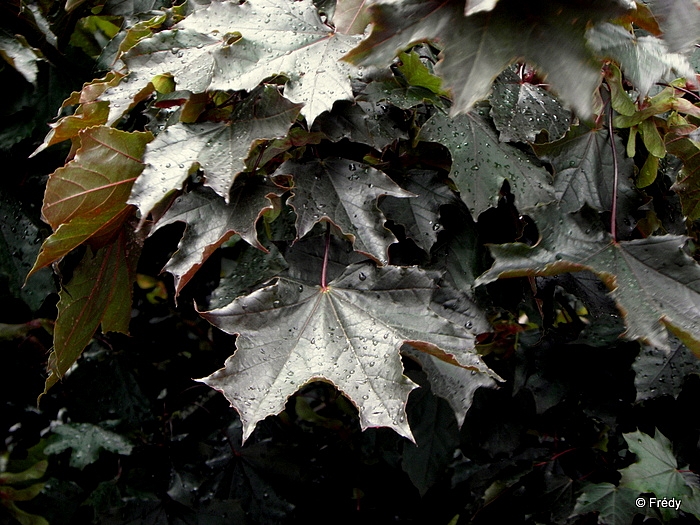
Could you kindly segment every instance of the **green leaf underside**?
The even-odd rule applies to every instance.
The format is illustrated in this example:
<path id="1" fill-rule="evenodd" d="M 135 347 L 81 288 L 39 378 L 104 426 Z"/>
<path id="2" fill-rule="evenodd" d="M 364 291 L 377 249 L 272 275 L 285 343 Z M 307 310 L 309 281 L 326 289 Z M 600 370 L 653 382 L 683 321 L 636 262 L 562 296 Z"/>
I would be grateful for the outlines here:
<path id="1" fill-rule="evenodd" d="M 136 269 L 136 264 L 140 251 L 140 245 L 127 228 L 122 228 L 117 238 L 94 253 L 89 248 L 74 271 L 71 279 L 59 293 L 58 315 L 54 329 L 54 347 L 49 359 L 49 375 L 46 381 L 44 393 L 48 391 L 68 370 L 78 358 L 100 325 L 103 333 L 110 331 L 128 333 L 131 314 L 132 286 Z"/>
<path id="2" fill-rule="evenodd" d="M 577 500 L 573 515 L 581 515 L 593 512 L 597 512 L 599 516 L 598 523 L 609 525 L 631 525 L 634 517 L 641 510 L 635 505 L 635 500 L 639 495 L 638 491 L 625 487 L 617 487 L 609 483 L 600 483 L 587 486 Z"/>
<path id="3" fill-rule="evenodd" d="M 588 223 L 579 216 L 562 214 L 557 207 L 550 205 L 539 209 L 534 216 L 542 237 L 534 248 L 517 243 L 490 246 L 491 252 L 496 260 L 493 266 L 477 280 L 477 284 L 484 284 L 500 277 L 546 275 L 553 275 L 570 271 L 590 270 L 605 282 L 623 315 L 627 329 L 624 335 L 628 338 L 640 340 L 666 350 L 670 349 L 666 326 L 697 354 L 700 350 L 700 266 L 682 250 L 687 238 L 671 235 L 650 237 L 645 239 L 613 243 L 607 234 Z"/>
<path id="4" fill-rule="evenodd" d="M 525 210 L 539 204 L 543 204 L 554 200 L 554 196 L 546 170 L 533 164 L 521 151 L 508 144 L 500 142 L 496 132 L 482 115 L 476 112 L 451 118 L 441 113 L 436 113 L 422 128 L 419 135 L 419 140 L 441 143 L 449 149 L 452 157 L 450 176 L 456 183 L 461 198 L 467 205 L 474 218 L 490 207 L 497 205 L 502 184 L 507 179 L 510 184 L 510 189 L 516 198 L 515 203 L 520 210 Z"/>
<path id="5" fill-rule="evenodd" d="M 267 140 L 284 137 L 298 115 L 299 106 L 284 99 L 274 87 L 265 85 L 236 107 L 229 122 L 208 122 L 196 124 L 177 123 L 166 128 L 147 146 L 144 160 L 146 167 L 135 183 L 128 203 L 138 206 L 144 220 L 156 204 L 171 192 L 181 188 L 194 164 L 198 164 L 205 173 L 205 184 L 228 200 L 230 191 L 238 175 L 246 169 L 246 160 L 253 148 Z"/>
<path id="6" fill-rule="evenodd" d="M 157 74 L 172 73 L 178 89 L 196 92 L 208 90 L 252 90 L 264 79 L 282 74 L 288 78 L 284 95 L 293 102 L 303 104 L 302 113 L 310 124 L 322 111 L 330 110 L 335 100 L 352 99 L 350 77 L 355 68 L 338 60 L 358 42 L 359 37 L 335 33 L 321 21 L 314 5 L 310 0 L 294 2 L 278 2 L 271 0 L 252 0 L 242 4 L 231 2 L 212 2 L 207 8 L 198 10 L 173 27 L 141 41 L 122 57 L 130 72 L 130 93 L 134 95 Z M 102 99 L 110 99 L 110 94 L 119 92 L 111 89 Z"/>
<path id="7" fill-rule="evenodd" d="M 628 79 L 639 91 L 642 96 L 646 96 L 654 84 L 661 80 L 670 81 L 677 77 L 694 78 L 694 73 L 688 62 L 687 58 L 680 54 L 669 53 L 663 40 L 652 36 L 636 37 L 621 26 L 605 23 L 588 30 L 587 37 L 591 46 L 599 55 L 616 60 Z"/>
<path id="8" fill-rule="evenodd" d="M 238 334 L 236 353 L 227 360 L 224 368 L 201 380 L 224 394 L 241 416 L 245 439 L 249 437 L 258 421 L 282 411 L 288 397 L 311 380 L 324 380 L 334 384 L 357 406 L 362 429 L 380 426 L 390 427 L 401 435 L 413 439 L 405 415 L 406 398 L 416 385 L 403 375 L 399 349 L 402 343 L 408 341 L 422 350 L 445 359 L 486 373 L 490 372 L 473 350 L 474 336 L 466 329 L 441 317 L 429 307 L 436 286 L 427 272 L 412 268 L 376 267 L 371 263 L 351 265 L 325 289 L 305 281 L 280 278 L 273 284 L 235 300 L 228 306 L 202 314 L 207 320 L 225 331 Z"/>
<path id="9" fill-rule="evenodd" d="M 491 108 L 490 114 L 499 133 L 499 137 L 502 142 L 534 142 L 537 135 L 543 131 L 547 131 L 548 141 L 557 141 L 568 131 L 571 120 L 571 113 L 563 108 L 557 99 L 541 87 L 522 81 L 514 68 L 508 68 L 496 80 L 490 100 Z"/>
<path id="10" fill-rule="evenodd" d="M 600 211 L 610 210 L 612 204 L 615 164 L 607 130 L 590 129 L 582 125 L 571 129 L 564 138 L 554 143 L 532 146 L 540 159 L 550 162 L 554 170 L 554 190 L 556 198 L 564 212 L 574 212 L 579 210 L 586 204 Z M 634 160 L 624 157 L 624 147 L 620 138 L 616 136 L 615 145 L 617 154 L 618 184 L 624 188 L 630 188 L 630 181 L 634 168 Z"/>
<path id="11" fill-rule="evenodd" d="M 117 454 L 130 455 L 133 447 L 125 438 L 120 435 L 88 423 L 69 423 L 54 427 L 53 432 L 56 437 L 45 447 L 44 452 L 49 455 L 59 453 L 69 448 L 72 449 L 70 461 L 70 466 L 81 470 L 98 460 L 100 450 L 106 450 Z"/>
<path id="12" fill-rule="evenodd" d="M 453 94 L 453 114 L 467 112 L 477 101 L 487 97 L 493 80 L 511 63 L 522 59 L 537 65 L 547 76 L 548 80 L 564 101 L 575 109 L 582 117 L 592 114 L 592 96 L 600 80 L 599 70 L 586 45 L 585 33 L 588 25 L 621 14 L 627 8 L 613 2 L 594 2 L 595 7 L 588 2 L 584 8 L 565 2 L 528 3 L 515 0 L 501 0 L 491 11 L 464 16 L 465 3 L 454 0 L 406 0 L 399 2 L 378 3 L 371 7 L 374 22 L 372 34 L 346 57 L 360 65 L 386 65 L 401 51 L 413 43 L 433 39 L 442 45 L 442 59 L 435 70 L 445 81 L 446 86 Z"/>
<path id="13" fill-rule="evenodd" d="M 248 177 L 245 182 L 235 185 L 231 193 L 231 198 L 228 204 L 223 199 L 207 188 L 198 189 L 178 197 L 172 205 L 151 230 L 151 234 L 164 226 L 177 222 L 185 222 L 187 226 L 177 250 L 170 259 L 164 269 L 174 275 L 176 292 L 180 291 L 212 253 L 231 236 L 236 233 L 251 245 L 264 250 L 257 237 L 256 222 L 265 211 L 272 208 L 271 196 L 282 196 L 283 190 L 260 177 Z"/>
<path id="14" fill-rule="evenodd" d="M 656 436 L 652 437 L 640 431 L 624 434 L 623 436 L 628 445 L 630 451 L 637 455 L 637 461 L 631 465 L 619 471 L 621 475 L 620 485 L 642 492 L 650 492 L 661 498 L 673 498 L 682 500 L 690 496 L 690 488 L 682 474 L 678 471 L 677 462 L 672 450 L 670 441 L 656 429 Z"/>
<path id="15" fill-rule="evenodd" d="M 635 386 L 637 393 L 636 402 L 665 395 L 670 395 L 677 398 L 681 391 L 685 380 L 689 374 L 700 374 L 700 362 L 679 340 L 672 340 L 670 353 L 651 346 L 643 347 L 632 366 L 635 373 Z"/>
<path id="16" fill-rule="evenodd" d="M 134 181 L 145 167 L 141 161 L 146 145 L 152 138 L 152 134 L 139 132 L 129 133 L 102 126 L 86 129 L 80 133 L 81 146 L 73 160 L 49 176 L 42 211 L 44 219 L 53 227 L 54 233 L 46 240 L 30 274 L 62 257 L 81 244 L 91 239 L 101 244 L 115 234 L 132 212 L 126 201 Z"/>
<path id="17" fill-rule="evenodd" d="M 353 242 L 355 250 L 363 253 L 384 264 L 388 262 L 387 250 L 390 244 L 397 241 L 393 234 L 384 226 L 385 218 L 377 206 L 378 196 L 387 195 L 398 197 L 412 197 L 412 194 L 402 189 L 386 175 L 376 169 L 347 159 L 336 158 L 316 159 L 306 161 L 290 160 L 281 165 L 274 175 L 292 175 L 294 179 L 293 196 L 288 199 L 288 203 L 293 207 L 297 215 L 296 226 L 298 238 L 304 237 L 319 221 L 330 220 Z"/>

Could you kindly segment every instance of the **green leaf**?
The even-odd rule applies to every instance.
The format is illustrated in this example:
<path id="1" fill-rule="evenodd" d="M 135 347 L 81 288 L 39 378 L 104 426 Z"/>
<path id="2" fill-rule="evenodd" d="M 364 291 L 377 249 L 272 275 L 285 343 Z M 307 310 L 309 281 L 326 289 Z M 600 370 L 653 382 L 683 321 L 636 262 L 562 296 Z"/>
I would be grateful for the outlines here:
<path id="1" fill-rule="evenodd" d="M 551 275 L 573 271 L 590 270 L 604 281 L 623 315 L 627 329 L 624 337 L 640 340 L 664 349 L 669 350 L 668 337 L 665 328 L 670 330 L 698 355 L 700 355 L 700 330 L 696 321 L 700 316 L 700 266 L 682 250 L 687 238 L 679 236 L 665 235 L 615 243 L 595 224 L 580 215 L 563 214 L 555 205 L 539 208 L 534 215 L 542 239 L 533 247 L 517 243 L 490 246 L 491 252 L 496 260 L 491 269 L 478 278 L 477 284 L 484 284 L 500 277 Z"/>
<path id="2" fill-rule="evenodd" d="M 432 485 L 437 481 L 453 458 L 455 450 L 459 443 L 458 428 L 452 410 L 446 402 L 432 394 L 429 388 L 419 388 L 410 396 L 407 407 L 408 420 L 415 438 L 415 444 L 404 442 L 401 467 L 407 473 L 413 484 L 423 496 Z"/>
<path id="3" fill-rule="evenodd" d="M 700 142 L 693 140 L 687 136 L 671 132 L 666 135 L 665 139 L 667 151 L 679 158 L 683 161 L 683 168 L 679 174 L 678 179 L 672 187 L 680 196 L 683 212 L 686 217 L 691 220 L 696 220 L 700 218 Z"/>
<path id="4" fill-rule="evenodd" d="M 56 170 L 48 179 L 42 212 L 44 218 L 55 231 L 45 242 L 29 275 L 59 259 L 78 246 L 88 241 L 99 246 L 110 240 L 133 213 L 133 209 L 126 202 L 134 181 L 145 167 L 141 161 L 146 145 L 152 138 L 152 134 L 139 132 L 129 133 L 102 126 L 80 131 L 81 146 L 74 159 L 65 166 Z"/>
<path id="5" fill-rule="evenodd" d="M 635 504 L 635 500 L 639 494 L 638 491 L 625 487 L 617 487 L 609 483 L 589 484 L 578 498 L 572 516 L 582 515 L 593 512 L 598 512 L 598 523 L 608 525 L 631 525 L 635 515 L 641 511 Z"/>
<path id="6" fill-rule="evenodd" d="M 157 74 L 172 73 L 179 90 L 198 92 L 209 90 L 252 90 L 264 79 L 282 74 L 288 79 L 284 95 L 293 102 L 305 104 L 301 111 L 310 125 L 318 115 L 331 108 L 336 100 L 352 100 L 350 78 L 355 68 L 338 60 L 358 41 L 359 37 L 336 33 L 322 22 L 313 3 L 309 0 L 294 2 L 282 2 L 274 0 L 251 0 L 242 4 L 231 2 L 212 2 L 207 8 L 198 10 L 170 29 L 142 40 L 122 56 L 130 72 L 129 93 L 138 93 Z M 110 91 L 103 98 L 110 99 Z"/>
<path id="7" fill-rule="evenodd" d="M 499 141 L 497 134 L 480 110 L 453 118 L 438 112 L 429 119 L 421 130 L 418 139 L 424 141 L 439 142 L 450 150 L 452 161 L 450 176 L 455 182 L 461 198 L 467 205 L 474 218 L 490 207 L 496 207 L 504 180 L 508 180 L 518 208 L 522 211 L 534 206 L 552 201 L 554 198 L 547 171 L 533 164 L 520 150 Z"/>
<path id="8" fill-rule="evenodd" d="M 176 295 L 184 287 L 212 253 L 235 233 L 253 246 L 265 250 L 257 239 L 256 222 L 265 211 L 273 208 L 272 198 L 281 196 L 283 190 L 260 177 L 250 176 L 243 182 L 235 184 L 228 205 L 222 198 L 205 188 L 198 189 L 178 197 L 172 205 L 151 230 L 151 235 L 164 226 L 178 222 L 185 222 L 187 226 L 177 249 L 163 269 L 174 275 Z"/>
<path id="9" fill-rule="evenodd" d="M 624 146 L 620 138 L 615 135 L 615 146 L 618 160 L 614 160 L 608 131 L 603 129 L 591 129 L 583 125 L 572 127 L 563 139 L 552 144 L 532 145 L 539 158 L 550 163 L 554 170 L 554 193 L 564 213 L 579 211 L 586 204 L 600 211 L 609 211 L 612 207 L 615 164 L 617 164 L 619 181 L 618 192 L 630 191 L 634 164 L 633 160 L 624 157 Z"/>
<path id="10" fill-rule="evenodd" d="M 201 313 L 208 321 L 229 333 L 238 334 L 235 354 L 227 360 L 224 368 L 201 380 L 224 394 L 241 416 L 244 440 L 249 437 L 258 421 L 282 411 L 289 396 L 309 381 L 321 379 L 332 383 L 358 407 L 361 427 L 387 426 L 406 437 L 413 438 L 405 416 L 406 398 L 416 385 L 402 374 L 399 348 L 405 342 L 448 361 L 490 374 L 473 349 L 474 337 L 467 329 L 435 313 L 430 304 L 437 286 L 429 274 L 416 268 L 378 267 L 371 263 L 350 265 L 342 275 L 323 288 L 313 282 L 319 277 L 309 275 L 303 280 L 284 278 L 247 296 L 238 298 L 226 307 Z"/>
<path id="11" fill-rule="evenodd" d="M 493 7 L 489 1 L 475 9 L 457 0 L 403 0 L 372 4 L 373 28 L 371 36 L 350 52 L 346 58 L 360 65 L 386 65 L 400 52 L 414 43 L 436 39 L 442 47 L 442 59 L 436 68 L 436 73 L 444 78 L 446 87 L 453 93 L 452 115 L 469 111 L 476 102 L 487 97 L 493 80 L 510 64 L 521 59 L 536 64 L 548 76 L 548 80 L 564 101 L 585 117 L 592 115 L 592 96 L 600 80 L 599 70 L 586 44 L 585 33 L 590 24 L 622 14 L 629 3 L 597 2 L 580 5 L 562 1 L 529 3 L 512 0 L 501 0 L 488 12 L 479 9 Z"/>
<path id="12" fill-rule="evenodd" d="M 284 138 L 299 112 L 299 106 L 284 99 L 273 86 L 265 86 L 252 94 L 235 108 L 229 121 L 192 124 L 178 123 L 165 128 L 146 148 L 144 159 L 146 167 L 135 183 L 128 203 L 138 206 L 143 222 L 156 204 L 173 191 L 181 188 L 193 166 L 198 165 L 204 172 L 205 184 L 227 200 L 235 180 L 246 168 L 246 160 L 254 148 L 262 144 L 267 139 Z"/>
<path id="13" fill-rule="evenodd" d="M 140 242 L 128 227 L 124 227 L 112 242 L 102 247 L 94 253 L 88 248 L 80 263 L 74 270 L 72 278 L 59 293 L 58 314 L 54 329 L 54 346 L 49 358 L 48 368 L 49 374 L 45 384 L 44 394 L 61 378 L 76 361 L 100 325 L 103 333 L 111 331 L 128 333 L 131 316 L 132 286 L 135 279 L 136 265 L 140 251 Z"/>
<path id="14" fill-rule="evenodd" d="M 386 175 L 375 169 L 348 159 L 334 158 L 323 159 L 315 158 L 307 161 L 290 160 L 281 165 L 274 175 L 291 175 L 293 179 L 292 195 L 287 201 L 294 209 L 297 215 L 296 226 L 298 239 L 307 234 L 315 224 L 328 219 L 339 228 L 347 238 L 353 242 L 355 250 L 367 255 L 383 264 L 388 262 L 387 247 L 397 239 L 384 225 L 385 218 L 377 206 L 377 198 L 383 195 L 390 195 L 396 197 L 412 197 L 412 194 L 402 189 Z"/>
<path id="15" fill-rule="evenodd" d="M 407 85 L 398 81 L 397 77 L 393 77 L 387 80 L 370 82 L 358 97 L 358 100 L 368 101 L 374 104 L 378 104 L 385 101 L 401 109 L 409 109 L 424 103 L 431 103 L 440 109 L 445 109 L 445 103 L 440 97 L 428 89 L 416 86 Z"/>
<path id="16" fill-rule="evenodd" d="M 48 466 L 48 461 L 43 460 L 36 463 L 27 469 L 21 472 L 0 472 L 0 485 L 13 484 L 39 479 L 43 477 Z"/>
<path id="17" fill-rule="evenodd" d="M 414 86 L 422 87 L 429 90 L 438 95 L 445 94 L 441 86 L 443 81 L 431 72 L 423 63 L 419 54 L 412 50 L 410 53 L 400 53 L 399 56 L 400 63 L 397 67 L 398 71 L 402 74 L 408 84 Z"/>
<path id="18" fill-rule="evenodd" d="M 679 77 L 694 78 L 694 73 L 686 57 L 680 54 L 668 52 L 663 40 L 652 36 L 637 37 L 619 25 L 604 23 L 591 28 L 587 34 L 589 45 L 601 57 L 610 58 L 618 62 L 627 79 L 637 88 L 642 97 L 646 96 L 654 84 L 661 80 L 669 81 Z"/>
<path id="19" fill-rule="evenodd" d="M 490 100 L 491 110 L 490 114 L 499 133 L 499 139 L 503 142 L 534 142 L 538 134 L 543 131 L 547 131 L 547 142 L 560 140 L 569 129 L 571 120 L 571 113 L 563 108 L 558 100 L 540 86 L 531 84 L 520 79 L 516 69 L 512 67 L 502 73 L 496 80 Z"/>
<path id="20" fill-rule="evenodd" d="M 671 442 L 657 429 L 654 438 L 640 431 L 622 434 L 630 449 L 637 457 L 637 462 L 619 471 L 621 475 L 620 486 L 636 490 L 640 493 L 645 492 L 652 492 L 659 498 L 674 498 L 681 501 L 690 495 L 691 491 L 684 478 L 677 468 L 677 462 L 671 448 Z M 675 515 L 675 511 L 665 508 L 661 508 L 662 515 L 667 519 Z"/>
<path id="21" fill-rule="evenodd" d="M 681 391 L 685 380 L 690 374 L 700 374 L 700 362 L 679 340 L 675 339 L 671 341 L 671 348 L 669 352 L 650 346 L 643 346 L 632 367 L 635 373 L 635 386 L 637 393 L 636 402 L 667 395 L 677 398 Z"/>
<path id="22" fill-rule="evenodd" d="M 413 239 L 416 243 L 428 253 L 437 239 L 439 234 L 443 229 L 439 220 L 441 206 L 459 202 L 455 194 L 446 183 L 445 179 L 436 172 L 428 170 L 408 170 L 402 178 L 398 180 L 402 188 L 416 196 L 409 199 L 387 196 L 379 206 L 383 213 L 396 223 L 401 224 L 405 230 L 406 237 Z"/>
<path id="23" fill-rule="evenodd" d="M 122 455 L 130 455 L 133 447 L 125 438 L 118 434 L 88 423 L 69 423 L 56 426 L 53 430 L 54 437 L 44 450 L 47 455 L 60 453 L 69 448 L 72 449 L 70 460 L 70 466 L 81 470 L 98 460 L 100 451 L 105 450 Z"/>

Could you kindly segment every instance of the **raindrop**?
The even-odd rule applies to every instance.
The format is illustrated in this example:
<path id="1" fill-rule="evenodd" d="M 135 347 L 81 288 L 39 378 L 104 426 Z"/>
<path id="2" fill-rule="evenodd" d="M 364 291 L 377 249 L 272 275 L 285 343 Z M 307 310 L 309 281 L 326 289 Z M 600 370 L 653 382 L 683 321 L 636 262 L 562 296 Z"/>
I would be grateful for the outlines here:
<path id="1" fill-rule="evenodd" d="M 366 279 L 366 275 L 362 272 L 360 272 L 358 276 L 361 281 L 367 280 Z"/>

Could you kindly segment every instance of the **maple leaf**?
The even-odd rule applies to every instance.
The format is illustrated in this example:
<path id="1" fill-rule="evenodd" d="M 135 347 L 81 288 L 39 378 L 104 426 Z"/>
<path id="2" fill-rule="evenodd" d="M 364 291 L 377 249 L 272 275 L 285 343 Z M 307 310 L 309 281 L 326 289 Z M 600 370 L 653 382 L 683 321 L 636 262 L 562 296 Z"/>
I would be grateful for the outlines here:
<path id="1" fill-rule="evenodd" d="M 369 0 L 338 0 L 336 3 L 335 12 L 333 16 L 333 23 L 337 32 L 345 34 L 363 34 L 371 19 L 370 13 L 368 8 L 370 4 Z"/>
<path id="2" fill-rule="evenodd" d="M 95 252 L 88 249 L 80 262 L 73 272 L 72 279 L 59 291 L 58 314 L 54 329 L 54 345 L 48 361 L 49 375 L 46 380 L 44 394 L 61 378 L 76 361 L 93 336 L 97 328 L 101 326 L 103 333 L 110 331 L 128 333 L 131 316 L 132 288 L 136 272 L 136 265 L 141 249 L 141 239 L 129 228 L 123 227 L 115 239 Z"/>
<path id="3" fill-rule="evenodd" d="M 410 170 L 399 181 L 404 189 L 417 196 L 409 199 L 400 199 L 390 196 L 386 197 L 380 205 L 380 209 L 395 222 L 404 226 L 406 236 L 414 240 L 418 246 L 429 252 L 433 244 L 437 241 L 438 235 L 443 229 L 439 221 L 440 206 L 459 202 L 455 194 L 445 182 L 444 178 L 434 171 L 424 170 Z"/>
<path id="4" fill-rule="evenodd" d="M 255 226 L 258 218 L 266 211 L 273 208 L 271 197 L 275 196 L 280 197 L 284 190 L 259 177 L 252 176 L 242 183 L 234 185 L 229 204 L 206 188 L 192 191 L 179 197 L 159 220 L 151 231 L 151 235 L 164 226 L 177 222 L 185 222 L 187 226 L 177 249 L 164 268 L 174 276 L 176 294 L 182 289 L 212 253 L 235 233 L 239 234 L 244 240 L 253 246 L 265 250 L 258 240 Z"/>
<path id="5" fill-rule="evenodd" d="M 685 379 L 691 374 L 700 374 L 700 360 L 693 355 L 679 340 L 673 339 L 670 353 L 651 346 L 642 347 L 632 366 L 635 373 L 635 386 L 637 393 L 636 402 L 671 394 L 676 399 L 681 392 Z"/>
<path id="6" fill-rule="evenodd" d="M 639 510 L 634 501 L 640 493 L 627 487 L 617 487 L 609 483 L 600 483 L 587 486 L 578 498 L 572 515 L 581 515 L 593 512 L 599 513 L 598 523 L 604 523 L 610 525 L 631 525 L 635 515 Z"/>
<path id="7" fill-rule="evenodd" d="M 330 110 L 335 100 L 352 99 L 350 78 L 354 70 L 352 66 L 339 60 L 360 38 L 336 33 L 322 22 L 311 0 L 288 2 L 273 0 L 250 0 L 241 4 L 234 2 L 212 2 L 207 8 L 198 10 L 173 27 L 142 40 L 121 57 L 129 69 L 130 85 L 126 97 L 119 95 L 119 103 L 124 106 L 123 99 L 140 92 L 155 75 L 170 73 L 180 91 L 202 92 L 206 90 L 252 90 L 264 79 L 278 75 L 287 76 L 285 95 L 291 101 L 305 104 L 301 111 L 310 125 L 321 112 Z M 106 93 L 103 98 L 110 101 L 112 94 L 118 95 L 120 91 L 115 88 Z"/>
<path id="8" fill-rule="evenodd" d="M 614 170 L 618 169 L 618 192 L 627 192 L 631 190 L 631 179 L 634 169 L 634 160 L 624 156 L 624 147 L 620 138 L 615 136 L 616 159 L 613 158 L 608 130 L 590 128 L 581 125 L 572 128 L 561 140 L 550 144 L 532 145 L 540 159 L 550 162 L 554 170 L 554 193 L 564 213 L 578 211 L 586 204 L 600 211 L 608 210 L 612 207 L 613 196 Z"/>
<path id="9" fill-rule="evenodd" d="M 228 358 L 224 367 L 201 381 L 223 393 L 241 416 L 244 440 L 249 437 L 258 421 L 282 411 L 288 398 L 303 385 L 313 380 L 324 380 L 333 384 L 358 407 L 361 427 L 388 426 L 404 437 L 413 438 L 404 413 L 408 393 L 417 386 L 403 375 L 399 349 L 404 342 L 453 363 L 493 375 L 473 350 L 474 336 L 468 329 L 437 314 L 429 305 L 437 286 L 429 273 L 415 268 L 377 267 L 372 263 L 350 265 L 337 279 L 322 287 L 306 279 L 279 278 L 271 284 L 216 310 L 200 313 L 212 324 L 231 334 L 238 334 L 235 354 Z"/>
<path id="10" fill-rule="evenodd" d="M 563 100 L 583 116 L 592 115 L 592 96 L 600 80 L 599 68 L 587 46 L 585 35 L 590 24 L 618 16 L 630 8 L 630 2 L 595 2 L 595 8 L 589 2 L 584 6 L 561 1 L 530 3 L 513 0 L 500 0 L 494 7 L 491 2 L 481 2 L 477 6 L 454 0 L 404 0 L 372 4 L 373 29 L 371 35 L 345 57 L 360 65 L 386 65 L 402 50 L 415 43 L 427 40 L 436 40 L 442 47 L 441 60 L 436 67 L 436 73 L 444 78 L 447 87 L 453 94 L 454 104 L 451 111 L 453 115 L 466 112 L 478 101 L 487 97 L 493 80 L 510 64 L 518 60 L 524 60 L 537 65 L 547 76 L 548 81 Z"/>
<path id="11" fill-rule="evenodd" d="M 592 28 L 588 31 L 587 36 L 590 46 L 600 55 L 606 58 L 612 58 L 618 62 L 626 76 L 639 91 L 642 97 L 646 96 L 653 85 L 660 80 L 672 80 L 679 76 L 694 79 L 694 72 L 686 57 L 680 54 L 668 52 L 664 41 L 654 36 L 637 37 L 625 29 L 617 25 L 606 23 Z"/>
<path id="12" fill-rule="evenodd" d="M 56 426 L 53 430 L 53 434 L 43 452 L 49 455 L 59 453 L 67 449 L 71 448 L 70 466 L 82 470 L 88 465 L 98 461 L 100 451 L 104 450 L 123 455 L 130 455 L 133 447 L 127 440 L 120 435 L 88 423 L 69 423 Z"/>
<path id="13" fill-rule="evenodd" d="M 542 131 L 547 131 L 548 143 L 560 139 L 569 129 L 571 118 L 570 112 L 562 107 L 558 100 L 540 86 L 522 81 L 514 68 L 509 68 L 496 79 L 490 100 L 491 108 L 490 114 L 499 133 L 499 137 L 502 142 L 520 141 L 525 142 L 534 142 L 537 135 Z"/>
<path id="14" fill-rule="evenodd" d="M 390 244 L 397 241 L 393 234 L 384 226 L 385 218 L 377 206 L 378 196 L 387 195 L 398 197 L 410 197 L 414 195 L 402 189 L 386 175 L 375 169 L 348 159 L 334 158 L 323 159 L 315 158 L 307 161 L 289 160 L 282 164 L 273 176 L 292 175 L 294 180 L 291 197 L 287 200 L 297 213 L 296 227 L 298 239 L 309 233 L 314 225 L 324 220 L 329 220 L 334 224 L 353 242 L 355 250 L 363 253 L 384 264 L 388 262 L 387 249 Z"/>
<path id="15" fill-rule="evenodd" d="M 661 498 L 674 498 L 681 501 L 691 496 L 691 490 L 684 476 L 679 472 L 676 459 L 673 454 L 670 441 L 657 429 L 654 437 L 639 431 L 622 434 L 628 445 L 629 450 L 637 456 L 637 461 L 631 465 L 619 471 L 621 475 L 620 486 L 643 492 L 650 492 Z M 667 508 L 662 508 L 661 512 L 668 521 L 676 513 Z"/>
<path id="16" fill-rule="evenodd" d="M 450 150 L 452 161 L 450 176 L 455 182 L 461 198 L 467 205 L 474 218 L 490 207 L 497 205 L 501 188 L 505 179 L 509 181 L 511 190 L 516 198 L 515 204 L 521 210 L 554 200 L 549 174 L 542 168 L 535 165 L 519 150 L 508 144 L 500 142 L 496 132 L 482 114 L 483 109 L 479 112 L 473 112 L 453 118 L 438 112 L 429 119 L 420 131 L 418 139 L 426 141 L 439 142 Z"/>
<path id="17" fill-rule="evenodd" d="M 540 230 L 541 239 L 532 247 L 519 243 L 490 246 L 490 250 L 496 260 L 491 269 L 477 279 L 476 284 L 484 284 L 500 277 L 551 275 L 572 271 L 591 270 L 606 284 L 623 315 L 627 329 L 624 335 L 631 339 L 637 339 L 669 351 L 667 328 L 686 344 L 696 355 L 700 355 L 700 266 L 682 250 L 687 238 L 681 236 L 665 235 L 630 241 L 615 242 L 594 222 L 578 214 L 563 214 L 556 205 L 540 207 L 532 215 Z"/>
<path id="18" fill-rule="evenodd" d="M 700 38 L 700 8 L 695 0 L 653 0 L 649 2 L 655 19 L 659 21 L 664 39 L 671 52 L 687 53 Z"/>
<path id="19" fill-rule="evenodd" d="M 135 183 L 128 203 L 138 206 L 143 222 L 156 204 L 171 192 L 181 188 L 194 164 L 198 165 L 204 172 L 206 185 L 228 200 L 230 190 L 236 178 L 246 167 L 246 160 L 252 150 L 266 140 L 284 137 L 297 116 L 300 106 L 285 100 L 273 86 L 264 86 L 252 94 L 234 109 L 231 120 L 224 122 L 206 122 L 195 124 L 178 123 L 167 127 L 147 146 L 144 158 L 146 167 Z"/>
<path id="20" fill-rule="evenodd" d="M 151 133 L 129 133 L 102 126 L 80 131 L 81 146 L 74 159 L 65 166 L 56 170 L 48 179 L 42 210 L 44 220 L 50 224 L 54 232 L 45 242 L 29 275 L 59 259 L 84 242 L 89 241 L 99 246 L 110 239 L 133 213 L 133 208 L 127 205 L 127 198 L 134 182 L 145 166 L 141 161 L 146 145 L 152 138 Z"/>

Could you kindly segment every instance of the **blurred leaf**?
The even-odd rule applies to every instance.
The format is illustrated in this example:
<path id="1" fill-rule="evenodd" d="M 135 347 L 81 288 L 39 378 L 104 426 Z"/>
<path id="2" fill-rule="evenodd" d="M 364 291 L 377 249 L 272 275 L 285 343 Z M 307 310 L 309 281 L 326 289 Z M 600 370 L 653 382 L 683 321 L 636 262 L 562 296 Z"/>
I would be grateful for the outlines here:
<path id="1" fill-rule="evenodd" d="M 13 36 L 4 30 L 0 30 L 0 57 L 23 76 L 27 82 L 36 85 L 39 71 L 37 63 L 41 57 L 40 52 L 30 46 L 22 36 L 18 35 Z"/>
<path id="2" fill-rule="evenodd" d="M 120 435 L 88 423 L 69 423 L 56 426 L 53 430 L 54 436 L 44 450 L 47 455 L 60 453 L 69 448 L 71 449 L 70 466 L 81 470 L 98 460 L 100 451 L 104 450 L 118 454 L 125 455 L 130 455 L 133 447 L 125 438 Z"/>

